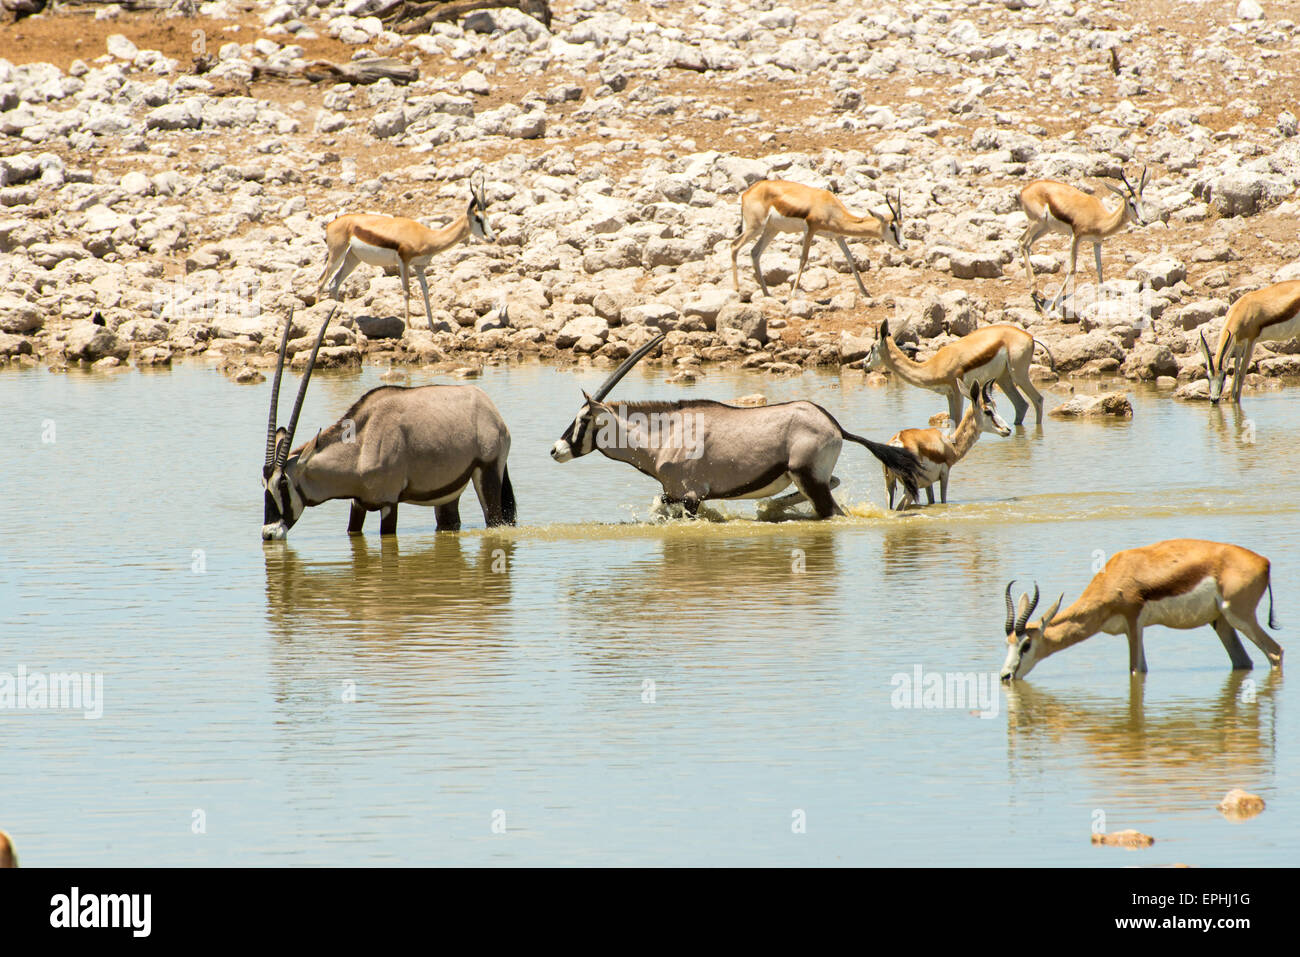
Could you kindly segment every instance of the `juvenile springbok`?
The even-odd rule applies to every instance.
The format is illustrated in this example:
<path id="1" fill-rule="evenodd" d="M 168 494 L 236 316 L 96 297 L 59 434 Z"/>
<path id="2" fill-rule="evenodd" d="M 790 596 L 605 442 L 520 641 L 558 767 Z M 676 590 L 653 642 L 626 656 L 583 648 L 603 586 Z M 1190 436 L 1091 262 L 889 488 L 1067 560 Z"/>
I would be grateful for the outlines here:
<path id="1" fill-rule="evenodd" d="M 1234 365 L 1232 398 L 1233 404 L 1239 404 L 1245 378 L 1257 340 L 1289 340 L 1300 334 L 1300 279 L 1271 285 L 1241 296 L 1229 309 L 1213 357 L 1202 332 L 1200 339 L 1207 366 L 1211 402 L 1219 403 L 1230 364 Z"/>
<path id="2" fill-rule="evenodd" d="M 635 363 L 663 340 L 663 333 L 631 354 L 592 396 L 583 393 L 583 406 L 550 452 L 556 462 L 566 462 L 597 450 L 610 459 L 625 462 L 662 484 L 662 503 L 681 503 L 692 516 L 705 500 L 769 498 L 794 484 L 821 519 L 845 513 L 831 495 L 833 473 L 845 439 L 865 447 L 896 474 L 914 498 L 921 465 L 912 453 L 846 432 L 828 411 L 809 401 L 794 401 L 746 409 L 708 400 L 608 403 L 603 400 Z M 789 495 L 780 504 L 793 502 Z"/>
<path id="3" fill-rule="evenodd" d="M 1098 283 L 1102 284 L 1101 242 L 1130 223 L 1147 224 L 1142 197 L 1148 178 L 1148 169 L 1144 168 L 1138 185 L 1135 189 L 1121 170 L 1122 189 L 1105 182 L 1104 186 L 1122 199 L 1117 209 L 1109 210 L 1098 198 L 1066 184 L 1046 179 L 1033 181 L 1019 192 L 1019 204 L 1030 222 L 1018 243 L 1036 306 L 1041 303 L 1030 261 L 1032 245 L 1050 231 L 1071 236 L 1070 267 L 1058 293 L 1051 305 L 1051 311 L 1059 310 L 1067 287 L 1076 272 L 1078 250 L 1081 243 L 1088 240 L 1093 246 Z"/>
<path id="4" fill-rule="evenodd" d="M 929 505 L 935 502 L 933 485 L 937 480 L 940 485 L 940 502 L 947 503 L 947 487 L 951 468 L 970 452 L 982 433 L 988 432 L 1004 437 L 1011 435 L 1011 430 L 997 413 L 991 393 L 991 383 L 982 386 L 977 381 L 970 386 L 971 405 L 966 411 L 957 427 L 948 435 L 939 428 L 901 430 L 888 441 L 889 445 L 907 450 L 921 462 L 922 474 L 916 485 L 925 489 Z M 893 509 L 896 477 L 887 465 L 883 467 L 889 509 Z M 898 511 L 904 511 L 916 501 L 910 493 L 905 492 L 898 506 Z"/>
<path id="5" fill-rule="evenodd" d="M 511 438 L 501 416 L 487 395 L 473 386 L 432 385 L 413 388 L 382 386 L 365 393 L 340 419 L 299 448 L 291 449 L 305 394 L 330 314 L 322 325 L 302 379 L 287 429 L 277 427 L 278 396 L 292 320 L 287 320 L 273 383 L 263 477 L 265 505 L 262 539 L 283 540 L 307 507 L 335 499 L 351 499 L 348 533 L 361 533 L 367 511 L 381 511 L 381 535 L 396 533 L 398 502 L 434 506 L 438 530 L 460 529 L 458 498 L 472 479 L 488 526 L 516 523 L 516 505 L 506 463 Z"/>
<path id="6" fill-rule="evenodd" d="M 341 285 L 361 262 L 380 267 L 396 267 L 401 278 L 405 301 L 405 320 L 409 326 L 409 276 L 413 271 L 422 291 L 428 325 L 432 329 L 432 316 L 425 270 L 433 256 L 473 236 L 491 242 L 495 238 L 486 217 L 487 201 L 481 182 L 472 186 L 472 196 L 466 212 L 442 228 L 432 231 L 413 219 L 370 214 L 348 214 L 333 220 L 326 228 L 328 258 L 317 288 L 318 297 L 329 285 L 331 298 L 340 299 Z"/>
<path id="7" fill-rule="evenodd" d="M 885 319 L 878 328 L 876 340 L 864 363 L 866 369 L 885 368 L 909 384 L 945 395 L 948 400 L 950 417 L 954 423 L 961 420 L 964 395 L 971 384 L 996 382 L 1008 397 L 1015 409 L 1014 425 L 1022 424 L 1029 405 L 1019 391 L 1024 390 L 1035 408 L 1037 424 L 1041 425 L 1043 418 L 1042 395 L 1030 381 L 1029 372 L 1035 347 L 1043 348 L 1054 370 L 1055 364 L 1049 349 L 1025 330 L 1013 325 L 1000 324 L 983 327 L 941 348 L 922 363 L 911 359 L 894 340 Z"/>
<path id="8" fill-rule="evenodd" d="M 1036 623 L 1027 623 L 1038 601 L 1037 585 L 1032 600 L 1024 594 L 1014 615 L 1010 581 L 1005 594 L 1007 616 L 1005 630 L 1009 651 L 1000 675 L 1003 680 L 1022 679 L 1039 661 L 1101 632 L 1127 635 L 1131 673 L 1147 672 L 1142 629 L 1151 624 L 1186 630 L 1208 624 L 1213 626 L 1230 658 L 1234 670 L 1253 667 L 1235 630 L 1240 629 L 1267 657 L 1272 667 L 1281 667 L 1283 650 L 1256 621 L 1256 609 L 1266 590 L 1270 595 L 1269 628 L 1278 628 L 1273 616 L 1269 560 L 1237 545 L 1178 538 L 1115 553 L 1074 603 L 1058 614 L 1062 595 Z"/>
<path id="9" fill-rule="evenodd" d="M 791 292 L 797 291 L 813 240 L 818 233 L 834 237 L 845 257 L 862 294 L 868 295 L 845 238 L 882 240 L 900 250 L 907 248 L 902 233 L 901 191 L 892 202 L 885 196 L 890 212 L 882 214 L 871 211 L 867 217 L 850 213 L 830 191 L 781 180 L 762 180 L 747 188 L 741 196 L 742 219 L 739 233 L 730 247 L 734 288 L 739 291 L 737 256 L 740 248 L 758 236 L 750 253 L 757 281 L 765 296 L 770 295 L 761 271 L 760 258 L 766 246 L 778 232 L 802 232 L 803 242 L 799 266 Z"/>

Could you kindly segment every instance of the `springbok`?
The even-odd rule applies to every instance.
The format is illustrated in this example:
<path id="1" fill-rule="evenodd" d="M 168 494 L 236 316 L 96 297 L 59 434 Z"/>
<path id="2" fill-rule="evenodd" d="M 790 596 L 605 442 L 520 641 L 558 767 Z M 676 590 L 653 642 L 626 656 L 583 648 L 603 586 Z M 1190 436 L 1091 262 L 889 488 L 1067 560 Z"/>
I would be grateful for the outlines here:
<path id="1" fill-rule="evenodd" d="M 741 196 L 742 221 L 738 235 L 730 246 L 734 289 L 739 290 L 737 258 L 739 248 L 759 236 L 750 253 L 757 281 L 765 296 L 770 295 L 761 271 L 760 258 L 766 246 L 778 232 L 802 232 L 803 242 L 799 266 L 792 288 L 792 294 L 797 291 L 813 240 L 818 233 L 833 236 L 844 255 L 862 294 L 868 295 L 845 238 L 879 239 L 901 250 L 907 248 L 902 233 L 901 191 L 892 203 L 886 195 L 889 212 L 884 215 L 873 211 L 867 216 L 852 215 L 830 191 L 781 180 L 762 180 L 749 187 Z"/>
<path id="2" fill-rule="evenodd" d="M 331 297 L 338 300 L 343 282 L 361 262 L 378 267 L 397 268 L 402 282 L 405 301 L 405 320 L 409 326 L 409 275 L 413 271 L 421 288 L 429 327 L 433 324 L 425 269 L 433 256 L 473 236 L 491 242 L 495 237 L 486 217 L 487 202 L 482 182 L 471 187 L 472 195 L 466 212 L 442 228 L 432 231 L 413 219 L 370 214 L 348 214 L 335 219 L 326 228 L 328 258 L 317 288 L 318 297 L 329 285 Z"/>
<path id="3" fill-rule="evenodd" d="M 18 868 L 18 858 L 11 839 L 5 831 L 0 830 L 0 868 Z"/>
<path id="4" fill-rule="evenodd" d="M 926 360 L 919 362 L 909 357 L 894 340 L 885 319 L 878 328 L 876 340 L 863 366 L 868 369 L 885 368 L 909 384 L 945 395 L 948 401 L 950 417 L 954 423 L 961 420 L 964 395 L 971 384 L 997 383 L 1010 400 L 1015 410 L 1015 425 L 1022 424 L 1029 405 L 1019 391 L 1024 390 L 1035 408 L 1037 424 L 1041 425 L 1043 418 L 1042 395 L 1028 378 L 1035 347 L 1042 348 L 1054 371 L 1056 362 L 1047 346 L 1020 327 L 1004 324 L 986 326 L 944 346 Z"/>
<path id="5" fill-rule="evenodd" d="M 1240 404 L 1242 390 L 1255 345 L 1258 340 L 1288 340 L 1300 335 L 1300 279 L 1273 284 L 1241 296 L 1229 309 L 1213 357 L 1202 332 L 1200 340 L 1207 367 L 1211 403 L 1220 402 L 1229 365 L 1234 364 L 1232 398 L 1233 404 Z"/>
<path id="6" fill-rule="evenodd" d="M 472 479 L 488 526 L 516 523 L 516 502 L 506 466 L 511 437 L 499 413 L 487 395 L 474 386 L 433 385 L 413 388 L 382 386 L 368 391 L 339 420 L 298 448 L 290 451 L 305 394 L 330 314 L 323 323 L 302 379 L 287 428 L 277 428 L 278 395 L 292 321 L 290 314 L 283 336 L 272 390 L 263 479 L 265 493 L 264 540 L 283 540 L 306 508 L 334 499 L 351 499 L 348 533 L 361 533 L 367 511 L 381 512 L 381 534 L 395 534 L 399 501 L 434 507 L 439 531 L 460 528 L 458 501 Z"/>
<path id="7" fill-rule="evenodd" d="M 925 489 L 929 505 L 935 502 L 933 483 L 940 483 L 940 502 L 947 503 L 947 486 L 951 468 L 970 452 L 982 433 L 989 432 L 1006 438 L 1012 431 L 997 413 L 991 393 L 991 383 L 982 386 L 976 381 L 970 388 L 971 405 L 956 428 L 948 436 L 939 428 L 902 430 L 892 437 L 888 444 L 908 451 L 921 462 L 924 473 L 917 486 Z M 896 478 L 887 465 L 883 467 L 889 508 L 893 509 Z M 906 510 L 916 499 L 905 493 L 898 506 L 899 511 Z"/>
<path id="8" fill-rule="evenodd" d="M 665 337 L 663 333 L 634 352 L 592 395 L 583 392 L 584 402 L 576 417 L 550 451 L 556 462 L 566 462 L 597 450 L 609 458 L 627 463 L 661 483 L 663 503 L 681 503 L 692 516 L 705 500 L 769 498 L 793 484 L 822 519 L 844 513 L 831 494 L 833 474 L 844 440 L 859 443 L 892 469 L 915 498 L 922 464 L 909 452 L 849 433 L 823 408 L 805 400 L 746 409 L 708 400 L 661 402 L 607 403 L 603 401 L 618 381 Z"/>
<path id="9" fill-rule="evenodd" d="M 1010 649 L 1000 675 L 1004 681 L 1022 678 L 1041 660 L 1101 632 L 1127 635 L 1131 673 L 1147 672 L 1142 629 L 1150 624 L 1185 630 L 1212 624 L 1229 656 L 1234 670 L 1253 667 L 1235 629 L 1239 629 L 1266 655 L 1272 667 L 1281 667 L 1283 650 L 1256 621 L 1256 608 L 1267 589 L 1270 597 L 1269 628 L 1278 628 L 1273 618 L 1270 563 L 1266 558 L 1236 545 L 1180 538 L 1115 553 L 1074 603 L 1058 614 L 1063 595 L 1033 625 L 1027 622 L 1038 601 L 1037 585 L 1032 599 L 1023 594 L 1014 616 L 1010 582 L 1006 590 L 1006 639 Z"/>
<path id="10" fill-rule="evenodd" d="M 1149 171 L 1144 167 L 1138 186 L 1134 188 L 1121 170 L 1122 190 L 1108 183 L 1102 184 L 1122 199 L 1115 210 L 1108 210 L 1100 199 L 1067 184 L 1045 179 L 1032 181 L 1019 192 L 1019 204 L 1030 222 L 1018 243 L 1035 303 L 1041 305 L 1030 260 L 1032 245 L 1049 232 L 1071 235 L 1070 267 L 1050 310 L 1059 310 L 1067 287 L 1076 272 L 1078 250 L 1081 243 L 1088 240 L 1093 246 L 1098 283 L 1102 284 L 1101 242 L 1132 222 L 1144 225 L 1148 222 L 1142 199 Z"/>

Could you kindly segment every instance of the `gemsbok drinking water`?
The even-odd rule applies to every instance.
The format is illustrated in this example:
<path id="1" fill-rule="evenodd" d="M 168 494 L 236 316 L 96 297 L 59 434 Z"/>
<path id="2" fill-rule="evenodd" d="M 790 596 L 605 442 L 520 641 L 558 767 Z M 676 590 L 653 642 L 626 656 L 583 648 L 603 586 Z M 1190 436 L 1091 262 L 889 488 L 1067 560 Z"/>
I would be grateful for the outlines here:
<path id="1" fill-rule="evenodd" d="M 348 533 L 361 533 L 367 511 L 381 512 L 381 534 L 395 534 L 399 502 L 433 506 L 439 531 L 460 529 L 458 499 L 472 480 L 488 526 L 516 523 L 516 504 L 506 464 L 511 436 L 494 404 L 480 389 L 470 386 L 434 385 L 415 387 L 382 386 L 365 393 L 339 420 L 299 448 L 291 449 L 302 404 L 331 312 L 321 327 L 302 379 L 287 429 L 277 427 L 278 396 L 293 316 L 287 320 L 273 382 L 263 478 L 265 494 L 264 540 L 283 540 L 306 508 L 334 499 L 351 499 Z"/>
<path id="2" fill-rule="evenodd" d="M 744 409 L 709 400 L 607 403 L 603 400 L 622 377 L 665 338 L 661 334 L 631 354 L 592 396 L 584 392 L 584 402 L 576 417 L 550 451 L 556 462 L 565 462 L 598 451 L 611 459 L 628 463 L 662 484 L 664 503 L 681 503 L 692 516 L 705 500 L 768 498 L 794 485 L 822 519 L 844 513 L 831 494 L 833 474 L 844 439 L 864 446 L 897 475 L 914 498 L 922 474 L 920 462 L 911 453 L 845 431 L 828 411 L 809 401 L 795 401 Z"/>
<path id="3" fill-rule="evenodd" d="M 1005 632 L 1009 650 L 1000 676 L 1004 680 L 1022 679 L 1043 659 L 1100 633 L 1127 635 L 1131 673 L 1147 672 L 1142 630 L 1149 624 L 1184 630 L 1212 624 L 1229 656 L 1234 670 L 1253 667 L 1237 633 L 1240 629 L 1266 656 L 1273 667 L 1281 667 L 1283 650 L 1256 621 L 1256 610 L 1266 590 L 1270 595 L 1269 626 L 1274 629 L 1269 559 L 1236 545 L 1180 538 L 1114 554 L 1074 603 L 1058 613 L 1062 595 L 1036 623 L 1027 621 L 1039 601 L 1037 585 L 1032 599 L 1022 594 L 1017 611 L 1010 594 L 1014 582 L 1007 583 Z"/>

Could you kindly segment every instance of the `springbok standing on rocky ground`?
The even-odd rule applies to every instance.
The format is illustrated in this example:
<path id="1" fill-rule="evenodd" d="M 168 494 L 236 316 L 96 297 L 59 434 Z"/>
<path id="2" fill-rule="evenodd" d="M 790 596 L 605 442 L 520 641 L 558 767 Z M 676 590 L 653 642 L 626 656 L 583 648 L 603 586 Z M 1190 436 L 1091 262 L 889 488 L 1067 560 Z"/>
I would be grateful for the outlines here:
<path id="1" fill-rule="evenodd" d="M 1232 398 L 1233 404 L 1239 404 L 1245 378 L 1257 340 L 1290 340 L 1300 334 L 1300 279 L 1274 284 L 1243 295 L 1230 307 L 1220 334 L 1217 348 L 1212 357 L 1203 333 L 1200 337 L 1210 385 L 1210 400 L 1216 404 L 1221 398 L 1229 364 L 1234 365 Z"/>
<path id="2" fill-rule="evenodd" d="M 432 316 L 425 269 L 433 256 L 473 236 L 491 242 L 495 238 L 486 217 L 487 202 L 482 183 L 472 186 L 472 196 L 466 212 L 441 229 L 431 230 L 412 219 L 370 214 L 348 214 L 333 220 L 326 228 L 328 259 L 316 289 L 319 297 L 329 285 L 331 298 L 340 299 L 341 285 L 361 262 L 374 266 L 397 268 L 402 282 L 405 301 L 405 321 L 409 325 L 409 275 L 413 271 L 422 291 L 428 325 L 432 329 Z"/>
<path id="3" fill-rule="evenodd" d="M 912 453 L 848 433 L 824 408 L 805 400 L 745 409 L 709 400 L 607 403 L 603 399 L 635 363 L 663 340 L 663 333 L 631 354 L 592 396 L 586 394 L 578 414 L 554 446 L 550 455 L 560 463 L 598 451 L 610 459 L 626 462 L 662 484 L 664 503 L 681 503 L 692 516 L 705 500 L 769 498 L 794 484 L 803 498 L 810 501 L 819 519 L 845 514 L 832 496 L 833 472 L 845 440 L 861 444 L 897 475 L 914 498 L 922 466 Z"/>
<path id="4" fill-rule="evenodd" d="M 306 508 L 334 499 L 351 499 L 348 533 L 361 533 L 367 511 L 381 511 L 381 534 L 395 534 L 399 501 L 434 507 L 439 530 L 457 530 L 460 526 L 458 500 L 472 479 L 488 526 L 515 523 L 516 503 L 506 464 L 511 435 L 490 399 L 475 386 L 434 385 L 412 388 L 382 386 L 365 393 L 338 421 L 298 448 L 290 451 L 303 401 L 330 314 L 321 327 L 303 376 L 287 428 L 277 428 L 278 395 L 293 316 L 287 320 L 272 388 L 263 479 L 265 494 L 264 540 L 283 540 Z"/>
<path id="5" fill-rule="evenodd" d="M 950 435 L 937 428 L 902 430 L 890 439 L 889 445 L 906 449 L 921 462 L 923 473 L 917 484 L 926 491 L 929 505 L 935 503 L 933 484 L 938 481 L 940 485 L 940 502 L 947 503 L 947 486 L 951 468 L 970 452 L 982 433 L 989 432 L 1006 438 L 1012 431 L 997 413 L 991 393 L 991 384 L 972 383 L 970 390 L 971 405 Z M 892 510 L 897 479 L 887 466 L 883 466 L 888 505 Z M 899 511 L 906 510 L 915 500 L 909 493 L 905 493 L 898 506 Z"/>
<path id="6" fill-rule="evenodd" d="M 948 400 L 950 417 L 954 423 L 961 420 L 964 395 L 971 385 L 997 382 L 1015 408 L 1015 425 L 1022 424 L 1029 405 L 1019 391 L 1024 390 L 1035 408 L 1037 424 L 1041 425 L 1043 418 L 1042 395 L 1028 378 L 1035 346 L 1043 348 L 1054 370 L 1055 364 L 1049 349 L 1024 329 L 1008 324 L 986 326 L 944 346 L 926 360 L 919 362 L 909 357 L 892 338 L 886 319 L 878 327 L 876 340 L 864 363 L 866 369 L 885 368 L 909 384 L 945 395 Z"/>
<path id="7" fill-rule="evenodd" d="M 1228 654 L 1234 670 L 1253 667 L 1237 634 L 1238 628 L 1265 654 L 1273 667 L 1281 667 L 1283 650 L 1256 621 L 1256 609 L 1266 590 L 1270 595 L 1269 628 L 1278 628 L 1273 617 L 1269 559 L 1237 545 L 1179 538 L 1115 553 L 1073 604 L 1058 614 L 1062 595 L 1036 623 L 1027 623 L 1038 601 L 1037 585 L 1032 599 L 1022 594 L 1017 614 L 1013 614 L 1012 581 L 1006 587 L 1006 641 L 1010 647 L 1001 674 L 1003 681 L 1023 678 L 1041 660 L 1101 632 L 1127 635 L 1131 673 L 1147 672 L 1143 641 L 1143 628 L 1154 624 L 1182 630 L 1212 624 Z"/>
<path id="8" fill-rule="evenodd" d="M 1084 240 L 1092 243 L 1099 286 L 1102 282 L 1101 242 L 1132 222 L 1145 225 L 1147 221 L 1142 196 L 1149 176 L 1145 166 L 1138 185 L 1135 189 L 1121 170 L 1122 190 L 1108 183 L 1102 184 L 1121 198 L 1121 202 L 1115 210 L 1108 210 L 1098 198 L 1066 184 L 1044 179 L 1033 181 L 1019 192 L 1019 204 L 1030 221 L 1019 244 L 1035 304 L 1042 308 L 1030 260 L 1031 248 L 1036 241 L 1049 232 L 1071 235 L 1070 268 L 1050 308 L 1054 312 L 1061 307 L 1067 286 L 1076 273 L 1078 247 Z"/>
<path id="9" fill-rule="evenodd" d="M 770 295 L 761 272 L 760 258 L 766 246 L 778 232 L 795 232 L 804 235 L 799 267 L 792 287 L 792 294 L 797 291 L 813 240 L 818 233 L 834 237 L 845 256 L 862 295 L 868 295 L 845 238 L 882 240 L 900 250 L 907 248 L 902 233 L 901 192 L 892 203 L 886 194 L 889 213 L 883 214 L 872 212 L 867 216 L 852 215 L 830 191 L 781 180 L 762 180 L 749 187 L 741 196 L 742 219 L 739 233 L 730 247 L 734 288 L 739 291 L 737 256 L 740 248 L 758 236 L 750 253 L 756 277 L 764 296 Z"/>

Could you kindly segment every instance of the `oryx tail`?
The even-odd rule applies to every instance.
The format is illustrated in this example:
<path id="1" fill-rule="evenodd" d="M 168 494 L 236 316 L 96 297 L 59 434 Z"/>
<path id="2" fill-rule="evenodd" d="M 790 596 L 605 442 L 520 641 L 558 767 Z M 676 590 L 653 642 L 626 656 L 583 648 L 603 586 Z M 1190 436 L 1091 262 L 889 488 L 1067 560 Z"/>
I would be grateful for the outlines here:
<path id="1" fill-rule="evenodd" d="M 907 450 L 877 442 L 849 432 L 840 428 L 842 438 L 864 446 L 886 467 L 898 477 L 909 494 L 916 498 L 918 494 L 918 483 L 923 480 L 921 463 L 917 457 Z"/>

